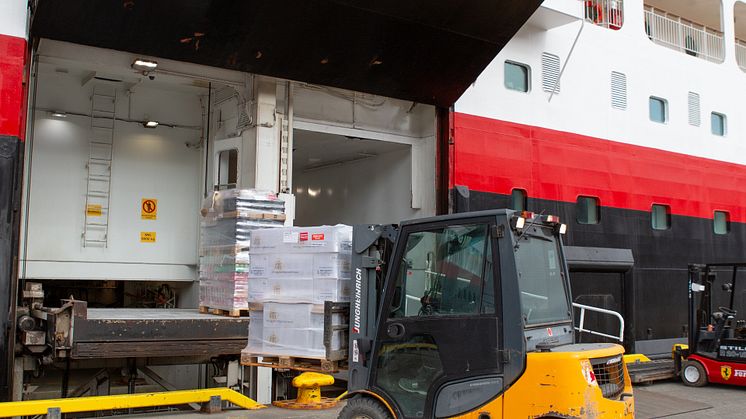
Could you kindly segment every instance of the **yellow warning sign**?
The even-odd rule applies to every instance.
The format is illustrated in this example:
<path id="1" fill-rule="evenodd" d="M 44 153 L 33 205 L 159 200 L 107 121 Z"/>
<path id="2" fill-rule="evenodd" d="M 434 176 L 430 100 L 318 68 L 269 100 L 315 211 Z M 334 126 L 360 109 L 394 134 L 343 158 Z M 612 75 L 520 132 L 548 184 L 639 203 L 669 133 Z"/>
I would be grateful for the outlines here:
<path id="1" fill-rule="evenodd" d="M 143 243 L 152 243 L 156 242 L 156 232 L 140 232 L 140 242 Z"/>
<path id="2" fill-rule="evenodd" d="M 157 212 L 158 200 L 151 198 L 143 198 L 141 201 L 141 219 L 149 220 L 153 220 L 157 219 Z"/>
<path id="3" fill-rule="evenodd" d="M 102 206 L 98 204 L 88 204 L 86 208 L 86 215 L 89 216 L 102 216 Z"/>

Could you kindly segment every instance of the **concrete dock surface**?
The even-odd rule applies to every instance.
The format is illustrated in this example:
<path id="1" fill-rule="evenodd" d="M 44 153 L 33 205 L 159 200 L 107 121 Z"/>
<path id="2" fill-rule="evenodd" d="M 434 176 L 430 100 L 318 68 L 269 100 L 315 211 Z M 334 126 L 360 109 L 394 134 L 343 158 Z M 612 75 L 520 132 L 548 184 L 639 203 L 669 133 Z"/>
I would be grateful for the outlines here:
<path id="1" fill-rule="evenodd" d="M 700 388 L 686 387 L 678 381 L 670 381 L 635 387 L 636 419 L 669 418 L 678 419 L 737 418 L 746 418 L 746 388 L 732 386 L 712 385 Z M 175 412 L 134 415 L 128 417 L 140 419 L 172 418 L 197 419 L 288 419 L 296 418 L 313 419 L 335 419 L 345 403 L 341 402 L 336 408 L 327 410 L 307 411 L 286 410 L 275 407 L 253 411 L 237 410 L 226 410 L 221 413 L 213 414 Z"/>

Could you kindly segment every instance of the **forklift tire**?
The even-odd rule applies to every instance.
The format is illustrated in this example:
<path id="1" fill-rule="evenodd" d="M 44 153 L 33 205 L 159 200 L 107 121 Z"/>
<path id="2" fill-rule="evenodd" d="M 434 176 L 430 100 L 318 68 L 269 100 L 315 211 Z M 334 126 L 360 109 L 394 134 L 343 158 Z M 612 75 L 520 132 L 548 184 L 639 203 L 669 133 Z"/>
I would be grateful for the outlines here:
<path id="1" fill-rule="evenodd" d="M 700 362 L 686 360 L 683 365 L 680 374 L 683 384 L 694 387 L 702 387 L 708 383 L 707 374 L 704 368 Z"/>
<path id="2" fill-rule="evenodd" d="M 341 411 L 337 419 L 393 419 L 392 415 L 384 405 L 378 401 L 370 397 L 361 396 L 357 396 L 347 400 L 347 404 Z"/>

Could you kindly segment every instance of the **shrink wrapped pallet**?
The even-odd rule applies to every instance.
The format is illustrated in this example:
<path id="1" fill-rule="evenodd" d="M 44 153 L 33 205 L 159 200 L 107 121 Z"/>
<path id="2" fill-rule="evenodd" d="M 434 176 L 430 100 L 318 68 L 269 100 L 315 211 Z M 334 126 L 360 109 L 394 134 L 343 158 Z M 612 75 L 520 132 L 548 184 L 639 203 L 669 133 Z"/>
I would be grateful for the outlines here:
<path id="1" fill-rule="evenodd" d="M 253 231 L 251 241 L 248 293 L 250 303 L 262 308 L 262 327 L 250 327 L 249 342 L 245 352 L 252 355 L 264 356 L 324 359 L 328 350 L 336 351 L 347 345 L 344 331 L 337 330 L 329 334 L 329 349 L 324 345 L 324 322 L 323 305 L 326 301 L 337 302 L 346 302 L 350 301 L 352 227 L 343 225 L 313 227 L 289 227 Z M 331 319 L 336 324 L 341 324 L 342 319 Z"/>
<path id="2" fill-rule="evenodd" d="M 252 281 L 249 287 L 249 302 L 254 303 L 279 302 L 284 303 L 307 303 L 322 304 L 326 301 L 348 302 L 350 297 L 352 227 L 344 225 L 313 227 L 285 227 L 271 230 L 267 229 L 254 231 L 252 235 L 250 255 L 251 262 L 249 274 Z"/>
<path id="3" fill-rule="evenodd" d="M 285 227 L 281 229 L 268 229 L 257 231 L 252 238 L 252 254 L 291 253 L 295 254 L 302 253 L 351 253 L 352 245 L 352 227 L 345 225 L 336 225 L 334 226 L 302 227 Z"/>
<path id="4" fill-rule="evenodd" d="M 326 347 L 324 343 L 324 315 L 323 310 L 317 312 L 317 307 L 312 304 L 284 303 L 265 303 L 261 312 L 252 311 L 249 329 L 249 343 L 244 351 L 256 355 L 297 357 L 323 359 L 326 354 Z M 330 350 L 340 350 L 346 343 L 346 334 L 342 331 L 338 331 L 331 334 L 330 343 Z M 332 320 L 332 324 L 342 324 L 343 320 L 341 314 L 335 314 Z"/>
<path id="5" fill-rule="evenodd" d="M 231 311 L 248 309 L 249 291 L 249 272 L 251 268 L 250 246 L 252 233 L 260 229 L 283 227 L 284 221 L 284 202 L 278 199 L 276 195 L 265 191 L 233 189 L 215 192 L 211 197 L 205 200 L 202 210 L 199 277 L 200 281 L 200 306 L 205 308 Z"/>

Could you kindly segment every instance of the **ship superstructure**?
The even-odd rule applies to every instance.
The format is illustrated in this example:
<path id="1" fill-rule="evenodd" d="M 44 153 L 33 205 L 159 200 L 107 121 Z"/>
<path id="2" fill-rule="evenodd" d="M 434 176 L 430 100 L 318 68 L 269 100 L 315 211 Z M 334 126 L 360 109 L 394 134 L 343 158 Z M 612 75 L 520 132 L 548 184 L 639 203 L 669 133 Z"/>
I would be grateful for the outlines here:
<path id="1" fill-rule="evenodd" d="M 570 222 L 569 245 L 631 249 L 635 259 L 634 275 L 618 276 L 579 272 L 573 280 L 575 300 L 634 314 L 628 320 L 638 350 L 654 352 L 670 349 L 671 341 L 686 335 L 686 263 L 743 259 L 746 223 L 746 110 L 743 105 L 746 77 L 746 3 L 740 1 L 618 0 L 547 0 L 454 106 L 451 186 L 469 187 L 469 210 L 506 206 L 560 215 Z"/>

